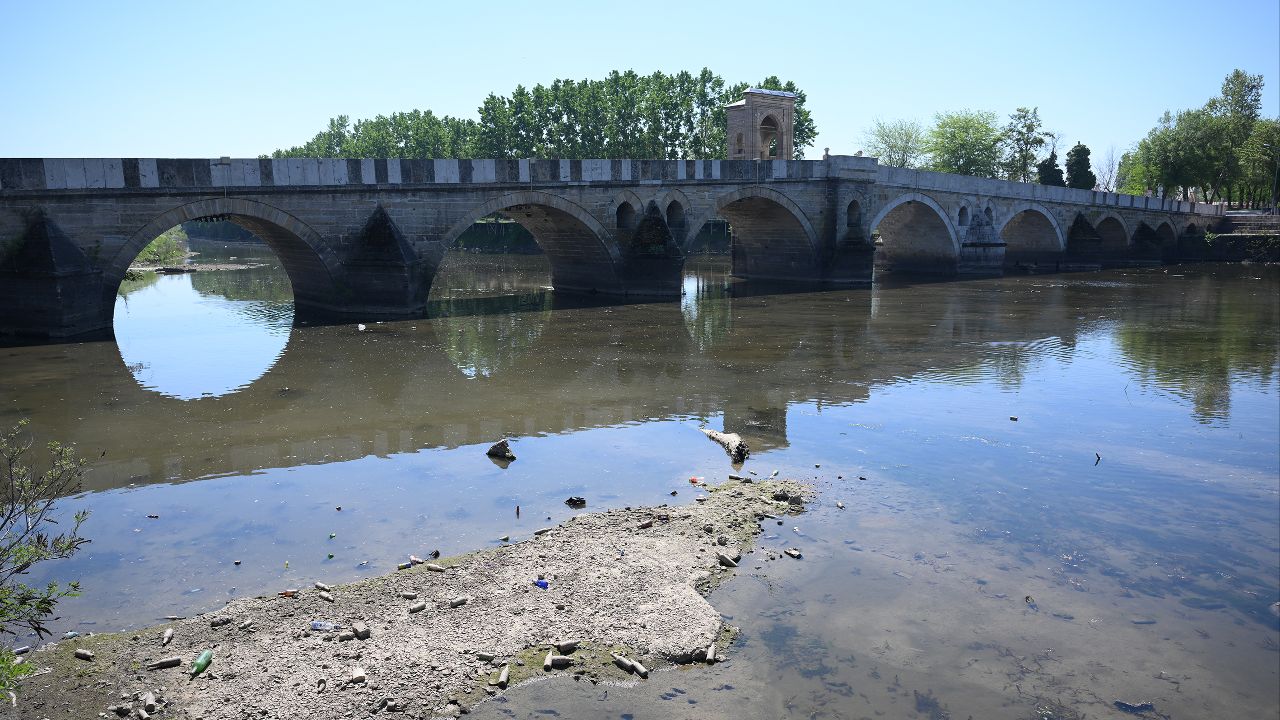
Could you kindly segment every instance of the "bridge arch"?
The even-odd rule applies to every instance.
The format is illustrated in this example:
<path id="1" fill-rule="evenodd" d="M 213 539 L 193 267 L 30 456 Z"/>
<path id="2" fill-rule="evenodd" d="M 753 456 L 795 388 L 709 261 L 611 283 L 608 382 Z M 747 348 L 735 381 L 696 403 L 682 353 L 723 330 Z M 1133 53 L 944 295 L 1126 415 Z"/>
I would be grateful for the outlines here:
<path id="1" fill-rule="evenodd" d="M 1063 231 L 1056 217 L 1039 203 L 1023 202 L 1012 207 L 997 234 L 1006 243 L 1005 266 L 1058 259 L 1065 250 L 1066 243 Z"/>
<path id="2" fill-rule="evenodd" d="M 1106 213 L 1098 219 L 1094 227 L 1101 239 L 1101 250 L 1105 252 L 1120 252 L 1128 249 L 1132 243 L 1133 234 L 1131 233 L 1127 224 L 1122 217 L 1114 213 Z"/>
<path id="3" fill-rule="evenodd" d="M 700 227 L 691 227 L 688 223 L 692 208 L 692 202 L 682 191 L 676 188 L 671 188 L 659 196 L 656 200 L 671 233 L 677 244 L 683 246 L 686 240 L 687 231 L 700 229 Z"/>
<path id="4" fill-rule="evenodd" d="M 881 245 L 877 252 L 877 264 L 885 268 L 911 272 L 938 273 L 954 273 L 957 268 L 959 253 L 959 242 L 956 230 L 947 213 L 933 198 L 918 192 L 911 192 L 895 197 L 880 208 L 868 226 L 872 232 L 879 230 Z"/>
<path id="5" fill-rule="evenodd" d="M 546 192 L 525 190 L 501 195 L 473 209 L 452 225 L 441 238 L 445 247 L 451 246 L 464 231 L 482 218 L 495 214 L 505 215 L 525 227 L 533 236 L 546 255 L 550 265 L 553 287 L 560 290 L 595 291 L 618 287 L 622 255 L 615 235 L 585 209 L 569 200 Z M 637 223 L 645 208 L 642 204 L 634 208 Z"/>
<path id="6" fill-rule="evenodd" d="M 243 198 L 216 197 L 192 202 L 171 209 L 157 216 L 130 236 L 104 268 L 104 310 L 108 324 L 114 309 L 114 298 L 129 266 L 147 245 L 162 233 L 184 222 L 211 217 L 225 218 L 252 232 L 266 243 L 279 259 L 291 282 L 296 306 L 328 307 L 337 293 L 337 278 L 341 276 L 341 260 L 336 251 L 313 229 L 292 215 L 269 204 Z"/>
<path id="7" fill-rule="evenodd" d="M 819 237 L 807 215 L 794 201 L 779 191 L 764 186 L 748 186 L 718 197 L 713 206 L 689 226 L 683 246 L 684 253 L 689 254 L 691 243 L 705 223 L 718 216 L 728 221 L 733 229 L 733 257 L 734 273 L 746 277 L 763 279 L 818 280 L 818 251 Z"/>
<path id="8" fill-rule="evenodd" d="M 636 219 L 643 214 L 645 208 L 645 204 L 641 198 L 634 192 L 628 189 L 624 189 L 615 194 L 612 200 L 611 205 L 615 213 L 615 217 L 624 204 L 629 205 Z"/>

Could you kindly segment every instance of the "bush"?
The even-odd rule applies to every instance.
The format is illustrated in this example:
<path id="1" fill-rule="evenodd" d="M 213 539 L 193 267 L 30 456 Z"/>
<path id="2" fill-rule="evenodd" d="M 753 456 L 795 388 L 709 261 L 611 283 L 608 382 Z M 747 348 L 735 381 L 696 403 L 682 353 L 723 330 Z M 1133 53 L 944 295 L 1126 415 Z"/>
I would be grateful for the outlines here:
<path id="1" fill-rule="evenodd" d="M 186 233 L 181 226 L 175 226 L 159 236 L 145 247 L 135 259 L 134 264 L 141 265 L 161 265 L 176 262 L 186 258 L 188 238 Z"/>
<path id="2" fill-rule="evenodd" d="M 26 431 L 28 421 L 24 420 L 0 437 L 0 632 L 15 635 L 33 631 L 40 639 L 51 634 L 44 623 L 60 599 L 77 595 L 80 586 L 74 581 L 62 587 L 53 582 L 42 588 L 31 587 L 17 580 L 38 562 L 71 557 L 88 539 L 79 536 L 79 529 L 88 516 L 87 511 L 77 512 L 68 531 L 54 536 L 46 532 L 46 523 L 57 524 L 51 513 L 57 499 L 79 489 L 86 462 L 77 458 L 73 448 L 54 442 L 48 444 L 49 468 L 38 474 L 25 461 L 35 442 Z M 26 665 L 15 665 L 16 659 L 10 651 L 0 652 L 0 691 L 9 691 L 18 677 L 30 671 Z"/>

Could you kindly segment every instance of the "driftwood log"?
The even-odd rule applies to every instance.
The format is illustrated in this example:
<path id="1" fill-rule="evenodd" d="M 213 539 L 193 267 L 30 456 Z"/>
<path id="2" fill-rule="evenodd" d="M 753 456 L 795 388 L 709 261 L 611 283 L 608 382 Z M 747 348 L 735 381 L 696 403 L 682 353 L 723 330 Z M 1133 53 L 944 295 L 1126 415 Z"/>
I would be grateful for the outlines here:
<path id="1" fill-rule="evenodd" d="M 724 433 L 702 427 L 701 431 L 709 438 L 723 447 L 733 463 L 738 464 L 743 463 L 750 453 L 749 448 L 739 435 L 735 433 Z"/>

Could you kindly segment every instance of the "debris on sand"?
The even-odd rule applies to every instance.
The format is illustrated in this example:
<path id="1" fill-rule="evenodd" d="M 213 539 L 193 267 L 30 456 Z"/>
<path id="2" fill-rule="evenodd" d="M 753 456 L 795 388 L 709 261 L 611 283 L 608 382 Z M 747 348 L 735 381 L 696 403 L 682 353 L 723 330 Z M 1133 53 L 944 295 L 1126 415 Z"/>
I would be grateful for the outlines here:
<path id="1" fill-rule="evenodd" d="M 500 689 L 548 675 L 569 674 L 594 682 L 637 681 L 663 666 L 722 660 L 733 631 L 706 597 L 746 565 L 762 516 L 776 511 L 775 490 L 799 499 L 803 488 L 789 481 L 729 482 L 706 486 L 705 502 L 682 506 L 636 507 L 580 514 L 539 535 L 451 558 L 445 558 L 349 584 L 333 584 L 286 599 L 275 596 L 237 598 L 214 614 L 172 623 L 173 636 L 162 657 L 158 643 L 131 641 L 133 634 L 160 638 L 164 629 L 97 635 L 84 648 L 95 652 L 92 675 L 72 655 L 72 647 L 55 646 L 32 660 L 48 670 L 24 681 L 24 690 L 34 703 L 73 699 L 70 716 L 87 717 L 120 700 L 118 686 L 144 676 L 165 689 L 162 716 L 236 720 L 268 710 L 271 716 L 336 720 L 392 710 L 420 717 L 463 714 Z M 530 584 L 538 576 L 548 581 L 547 590 Z"/>

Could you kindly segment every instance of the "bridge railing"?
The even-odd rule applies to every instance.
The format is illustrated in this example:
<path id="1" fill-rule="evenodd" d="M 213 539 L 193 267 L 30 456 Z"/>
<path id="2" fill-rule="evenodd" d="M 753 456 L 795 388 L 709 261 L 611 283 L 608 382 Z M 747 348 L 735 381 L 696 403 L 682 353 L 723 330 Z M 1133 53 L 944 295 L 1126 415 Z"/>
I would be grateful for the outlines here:
<path id="1" fill-rule="evenodd" d="M 734 160 L 378 159 L 292 158 L 231 159 L 53 158 L 0 158 L 0 191 L 22 191 L 162 189 L 185 190 L 280 187 L 354 187 L 396 185 L 540 184 L 711 182 L 752 183 L 837 178 L 867 181 L 922 190 L 1157 211 L 1221 215 L 1222 206 L 1164 198 L 1137 196 L 880 166 L 874 157 L 835 156 L 822 160 Z"/>
<path id="2" fill-rule="evenodd" d="M 60 158 L 0 159 L 0 190 L 170 189 L 174 190 L 234 187 L 276 187 L 515 183 L 650 183 L 702 181 L 756 182 L 856 176 L 874 177 L 876 160 L 862 157 L 812 161 L 778 160 L 774 161 L 589 159 L 585 160 L 527 159 L 360 159 L 308 158 L 232 159 Z"/>
<path id="3" fill-rule="evenodd" d="M 1208 215 L 1221 215 L 1223 211 L 1221 205 L 1181 201 L 1168 197 L 1139 196 L 1096 190 L 1088 190 L 965 176 L 923 170 L 879 166 L 878 182 L 921 190 L 930 190 L 981 196 L 1104 206 L 1145 210 Z"/>

